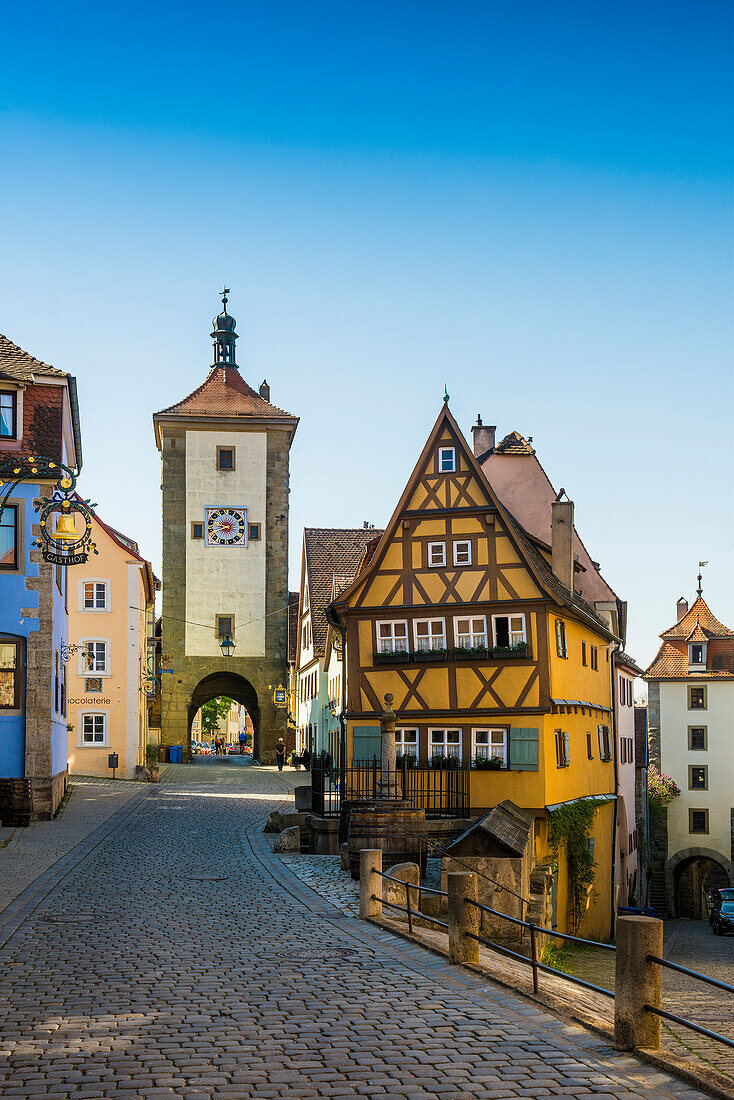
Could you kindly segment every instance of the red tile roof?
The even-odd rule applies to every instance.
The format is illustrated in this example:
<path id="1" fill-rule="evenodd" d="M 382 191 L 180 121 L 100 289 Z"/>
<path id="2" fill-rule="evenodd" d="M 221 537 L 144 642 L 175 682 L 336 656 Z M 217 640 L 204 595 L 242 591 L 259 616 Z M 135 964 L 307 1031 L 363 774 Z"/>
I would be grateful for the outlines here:
<path id="1" fill-rule="evenodd" d="M 706 631 L 702 628 L 697 617 L 695 628 L 691 632 L 686 639 L 687 643 L 706 643 L 711 636 L 710 632 Z"/>
<path id="2" fill-rule="evenodd" d="M 342 592 L 357 574 L 366 548 L 371 543 L 377 544 L 383 532 L 373 528 L 333 529 L 306 528 L 304 532 L 306 565 L 308 583 L 314 655 L 324 656 L 328 623 L 325 617 L 325 609 L 334 597 L 335 591 Z"/>
<path id="3" fill-rule="evenodd" d="M 679 639 L 688 640 L 689 636 L 698 623 L 703 629 L 707 636 L 703 640 L 713 637 L 734 637 L 734 632 L 716 619 L 701 596 L 699 596 L 685 615 L 672 627 L 661 633 L 660 637 L 664 639 Z"/>
<path id="4" fill-rule="evenodd" d="M 521 436 L 519 432 L 515 431 L 510 433 L 494 447 L 494 453 L 501 454 L 515 454 L 534 455 L 535 451 L 529 440 Z"/>
<path id="5" fill-rule="evenodd" d="M 298 418 L 268 402 L 247 384 L 236 367 L 214 366 L 203 383 L 189 395 L 173 405 L 158 412 L 154 416 L 219 416 L 229 418 L 249 417 L 288 420 L 294 424 L 298 424 Z"/>
<path id="6" fill-rule="evenodd" d="M 0 376 L 17 381 L 26 382 L 32 381 L 34 376 L 40 376 L 44 375 L 62 378 L 67 377 L 64 372 L 35 358 L 16 345 L 5 336 L 0 333 Z"/>

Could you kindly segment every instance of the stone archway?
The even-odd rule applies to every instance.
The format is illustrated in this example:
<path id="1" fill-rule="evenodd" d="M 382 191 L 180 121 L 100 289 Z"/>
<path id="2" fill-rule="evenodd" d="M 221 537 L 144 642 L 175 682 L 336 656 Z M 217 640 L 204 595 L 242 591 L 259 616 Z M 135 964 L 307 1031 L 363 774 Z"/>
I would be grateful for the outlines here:
<path id="1" fill-rule="evenodd" d="M 712 872 L 720 871 L 721 884 L 734 886 L 734 864 L 718 851 L 700 847 L 694 847 L 677 852 L 666 863 L 666 881 L 668 904 L 674 916 L 684 916 L 693 919 L 706 919 L 705 907 L 702 903 L 702 892 L 704 881 Z"/>
<path id="2" fill-rule="evenodd" d="M 253 726 L 253 760 L 259 760 L 261 747 L 260 738 L 261 725 L 260 708 L 257 693 L 250 682 L 238 674 L 227 671 L 221 671 L 203 678 L 193 690 L 188 710 L 187 756 L 190 760 L 191 752 L 191 727 L 194 717 L 201 706 L 208 701 L 217 697 L 227 697 L 233 699 L 246 708 L 252 720 Z"/>

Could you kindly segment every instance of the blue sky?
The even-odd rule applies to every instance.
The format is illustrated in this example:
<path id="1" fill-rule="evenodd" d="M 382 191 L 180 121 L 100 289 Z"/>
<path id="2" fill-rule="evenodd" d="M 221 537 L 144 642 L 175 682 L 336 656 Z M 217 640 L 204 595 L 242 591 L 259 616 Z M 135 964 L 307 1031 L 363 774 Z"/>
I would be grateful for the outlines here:
<path id="1" fill-rule="evenodd" d="M 302 417 L 292 453 L 292 564 L 295 583 L 302 526 L 381 524 L 388 518 L 449 387 L 452 411 L 466 430 L 476 417 L 531 435 L 551 479 L 575 498 L 578 529 L 612 585 L 630 604 L 629 650 L 647 663 L 681 593 L 692 597 L 698 558 L 710 560 L 704 588 L 717 615 L 734 627 L 731 508 L 733 88 L 734 10 L 729 3 L 292 3 L 71 5 L 0 0 L 5 45 L 0 73 L 0 330 L 33 354 L 78 376 L 86 458 L 83 485 L 104 518 L 136 538 L 160 568 L 160 479 L 150 417 L 203 381 L 210 359 L 210 324 L 225 280 L 238 324 L 240 368 L 253 385 L 268 377 L 274 401 Z"/>

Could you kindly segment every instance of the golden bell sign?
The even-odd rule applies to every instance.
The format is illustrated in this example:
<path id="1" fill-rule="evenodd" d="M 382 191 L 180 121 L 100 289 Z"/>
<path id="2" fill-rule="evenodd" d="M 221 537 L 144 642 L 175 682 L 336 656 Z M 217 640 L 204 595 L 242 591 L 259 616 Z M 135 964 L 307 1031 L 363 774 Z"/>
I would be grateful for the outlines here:
<path id="1" fill-rule="evenodd" d="M 59 518 L 54 532 L 48 537 L 58 543 L 69 542 L 76 542 L 78 538 L 75 528 L 74 518 L 74 514 L 62 514 Z"/>

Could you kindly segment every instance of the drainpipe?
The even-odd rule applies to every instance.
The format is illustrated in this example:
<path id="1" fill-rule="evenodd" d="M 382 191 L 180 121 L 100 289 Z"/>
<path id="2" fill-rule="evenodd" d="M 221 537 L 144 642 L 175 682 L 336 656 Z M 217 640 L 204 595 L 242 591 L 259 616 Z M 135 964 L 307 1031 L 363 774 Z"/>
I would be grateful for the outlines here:
<path id="1" fill-rule="evenodd" d="M 621 649 L 621 643 L 617 642 L 610 646 L 611 706 L 611 723 L 615 797 L 613 805 L 612 847 L 611 870 L 611 896 L 612 900 L 610 930 L 610 940 L 614 940 L 615 935 L 616 915 L 615 886 L 617 834 L 618 802 L 619 795 L 618 784 L 618 759 L 616 709 L 617 693 L 614 657 Z"/>

